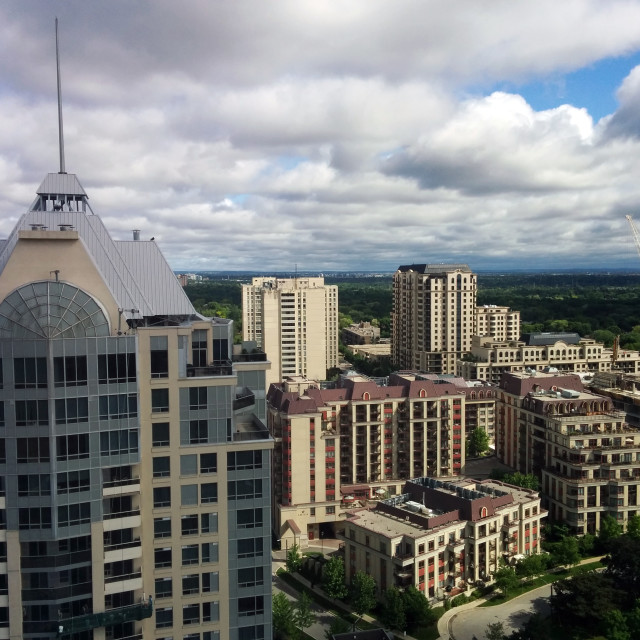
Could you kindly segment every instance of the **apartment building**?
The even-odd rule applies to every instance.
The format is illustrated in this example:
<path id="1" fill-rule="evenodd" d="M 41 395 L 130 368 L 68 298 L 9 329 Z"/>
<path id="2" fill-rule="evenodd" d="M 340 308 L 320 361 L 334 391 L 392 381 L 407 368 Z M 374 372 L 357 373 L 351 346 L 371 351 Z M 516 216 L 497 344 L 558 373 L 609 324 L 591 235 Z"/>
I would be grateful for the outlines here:
<path id="1" fill-rule="evenodd" d="M 322 531 L 335 531 L 335 523 L 344 519 L 345 509 L 385 495 L 399 493 L 404 479 L 426 475 L 451 476 L 460 474 L 465 463 L 464 446 L 464 392 L 450 383 L 421 380 L 410 374 L 390 376 L 388 386 L 380 386 L 362 376 L 346 377 L 336 389 L 321 389 L 318 384 L 306 379 L 291 379 L 270 387 L 268 394 L 268 427 L 275 440 L 273 467 L 273 527 L 276 537 L 291 545 L 294 541 L 304 546 L 311 539 L 318 539 Z"/>
<path id="2" fill-rule="evenodd" d="M 510 562 L 516 555 L 538 554 L 542 521 L 547 515 L 541 507 L 538 493 L 492 480 L 481 482 L 467 478 L 445 479 L 424 477 L 407 481 L 399 495 L 382 500 L 372 509 L 353 511 L 345 522 L 344 529 L 345 568 L 348 582 L 360 570 L 375 578 L 380 598 L 387 588 L 415 586 L 429 598 L 441 598 L 448 593 L 456 593 L 478 583 L 490 581 L 501 560 Z"/>
<path id="3" fill-rule="evenodd" d="M 520 334 L 520 312 L 512 310 L 508 307 L 493 305 L 476 306 L 475 315 L 475 328 L 474 335 L 479 336 L 490 336 L 500 341 L 507 342 L 519 340 Z"/>
<path id="4" fill-rule="evenodd" d="M 522 371 L 529 369 L 544 371 L 550 368 L 568 372 L 573 372 L 592 375 L 596 372 L 610 371 L 612 366 L 626 373 L 640 373 L 640 352 L 627 350 L 619 350 L 613 365 L 613 350 L 591 339 L 581 338 L 577 333 L 543 333 L 523 334 L 522 340 L 507 342 L 489 337 L 473 336 L 470 354 L 457 362 L 457 374 L 467 379 L 483 380 L 498 384 L 503 373 Z"/>
<path id="5" fill-rule="evenodd" d="M 370 322 L 362 322 L 358 323 L 354 323 L 342 329 L 341 335 L 343 344 L 348 345 L 367 345 L 377 343 L 380 339 L 380 328 L 371 324 Z"/>
<path id="6" fill-rule="evenodd" d="M 267 380 L 269 384 L 279 382 L 289 376 L 303 376 L 321 380 L 326 379 L 326 370 L 338 366 L 338 285 L 325 285 L 323 277 L 269 278 L 253 278 L 252 283 L 242 286 L 243 311 L 243 336 L 245 341 L 253 341 L 266 352 L 272 365 Z"/>
<path id="7" fill-rule="evenodd" d="M 465 264 L 420 264 L 400 266 L 393 276 L 393 309 L 391 318 L 392 332 L 392 360 L 398 368 L 436 373 L 455 373 L 457 361 L 471 349 L 471 337 L 476 329 L 475 311 L 476 307 L 477 277 Z"/>
<path id="8" fill-rule="evenodd" d="M 89 206 L 87 195 L 75 174 L 47 174 L 33 203 L 0 248 L 0 638 L 72 638 L 77 640 L 178 638 L 192 640 L 271 638 L 270 531 L 270 460 L 273 443 L 263 422 L 265 409 L 255 397 L 264 394 L 267 362 L 262 353 L 232 361 L 232 322 L 198 316 L 154 241 L 115 241 Z"/>
<path id="9" fill-rule="evenodd" d="M 578 375 L 505 373 L 500 384 L 498 403 L 498 420 L 495 450 L 499 459 L 523 473 L 532 473 L 540 479 L 543 502 L 553 520 L 565 522 L 574 534 L 594 533 L 599 530 L 602 517 L 612 515 L 624 527 L 630 516 L 638 513 L 638 486 L 640 482 L 640 428 L 627 422 L 625 413 L 616 409 L 611 399 L 585 390 Z"/>

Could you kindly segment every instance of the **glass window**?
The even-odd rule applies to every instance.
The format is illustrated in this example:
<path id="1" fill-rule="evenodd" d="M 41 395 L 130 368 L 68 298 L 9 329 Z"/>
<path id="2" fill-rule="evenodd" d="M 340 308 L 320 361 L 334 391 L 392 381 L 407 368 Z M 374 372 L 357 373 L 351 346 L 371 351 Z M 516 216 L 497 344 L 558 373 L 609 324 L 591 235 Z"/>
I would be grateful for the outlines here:
<path id="1" fill-rule="evenodd" d="M 262 585 L 264 582 L 263 571 L 263 567 L 250 567 L 246 568 L 242 568 L 238 569 L 238 587 L 249 587 Z"/>
<path id="2" fill-rule="evenodd" d="M 234 500 L 253 499 L 262 497 L 262 479 L 247 479 L 245 480 L 240 480 L 228 481 L 228 500 Z"/>
<path id="3" fill-rule="evenodd" d="M 152 412 L 157 413 L 163 413 L 169 411 L 169 389 L 152 389 L 151 392 Z"/>
<path id="4" fill-rule="evenodd" d="M 194 484 L 189 485 L 181 485 L 181 506 L 192 506 L 198 504 L 198 485 Z"/>
<path id="5" fill-rule="evenodd" d="M 205 513 L 201 514 L 201 531 L 204 535 L 204 533 L 218 533 L 218 515 L 217 511 L 212 513 Z"/>
<path id="6" fill-rule="evenodd" d="M 157 608 L 155 612 L 156 616 L 156 629 L 164 628 L 173 627 L 173 607 L 168 607 L 166 608 Z"/>
<path id="7" fill-rule="evenodd" d="M 36 425 L 45 426 L 49 424 L 48 413 L 48 402 L 45 400 L 15 400 L 16 426 L 31 426 Z"/>
<path id="8" fill-rule="evenodd" d="M 195 594 L 199 593 L 200 589 L 200 578 L 199 574 L 191 574 L 182 576 L 182 595 L 188 595 Z"/>
<path id="9" fill-rule="evenodd" d="M 154 487 L 153 492 L 154 508 L 168 507 L 171 506 L 171 502 L 170 487 Z"/>
<path id="10" fill-rule="evenodd" d="M 194 330 L 192 334 L 192 356 L 193 366 L 198 367 L 203 367 L 207 366 L 207 330 Z"/>
<path id="11" fill-rule="evenodd" d="M 14 358 L 14 380 L 16 389 L 39 388 L 46 388 L 47 384 L 47 373 L 46 358 L 42 357 L 35 358 L 30 357 L 26 358 Z"/>
<path id="12" fill-rule="evenodd" d="M 218 487 L 217 483 L 204 483 L 200 486 L 201 500 L 201 504 L 213 503 L 217 503 L 218 499 Z"/>
<path id="13" fill-rule="evenodd" d="M 137 417 L 137 397 L 135 393 L 130 394 L 119 394 L 103 395 L 99 396 L 99 416 L 100 420 L 113 420 L 118 419 L 133 418 Z"/>
<path id="14" fill-rule="evenodd" d="M 250 469 L 257 469 L 262 468 L 262 451 L 240 451 L 236 452 L 227 452 L 227 466 L 228 470 L 232 471 Z"/>
<path id="15" fill-rule="evenodd" d="M 172 563 L 172 551 L 170 547 L 165 548 L 154 548 L 154 564 L 155 568 L 171 567 Z"/>
<path id="16" fill-rule="evenodd" d="M 65 357 L 54 357 L 53 361 L 54 367 L 54 385 L 57 387 L 65 386 L 69 387 L 76 386 L 83 386 L 87 384 L 87 360 L 86 356 L 67 356 Z"/>
<path id="17" fill-rule="evenodd" d="M 164 518 L 154 518 L 154 538 L 171 537 L 171 518 L 166 517 Z"/>
<path id="18" fill-rule="evenodd" d="M 170 432 L 169 423 L 153 423 L 152 426 L 152 447 L 166 447 L 170 446 Z"/>
<path id="19" fill-rule="evenodd" d="M 192 545 L 186 545 L 182 546 L 182 565 L 185 566 L 185 565 L 198 564 L 199 562 L 199 547 L 196 543 Z"/>
<path id="20" fill-rule="evenodd" d="M 198 514 L 193 514 L 191 515 L 186 515 L 181 517 L 181 532 L 183 536 L 192 535 L 198 534 Z"/>
<path id="21" fill-rule="evenodd" d="M 168 377 L 168 340 L 167 336 L 152 336 L 150 339 L 150 355 L 151 377 L 154 378 L 163 378 Z"/>
<path id="22" fill-rule="evenodd" d="M 155 578 L 155 597 L 156 599 L 172 597 L 172 578 Z"/>
<path id="23" fill-rule="evenodd" d="M 28 475 L 18 475 L 18 496 L 45 496 L 50 495 L 51 490 L 50 483 L 50 476 L 47 474 L 32 474 Z"/>
<path id="24" fill-rule="evenodd" d="M 202 562 L 219 562 L 219 556 L 218 543 L 216 542 L 202 544 Z"/>
<path id="25" fill-rule="evenodd" d="M 208 424 L 207 420 L 191 420 L 189 424 L 189 444 L 202 444 L 208 442 Z"/>
<path id="26" fill-rule="evenodd" d="M 50 462 L 49 442 L 49 438 L 17 438 L 17 463 L 44 462 Z M 1 442 L 4 444 L 4 440 Z"/>
<path id="27" fill-rule="evenodd" d="M 81 524 L 85 524 L 90 522 L 90 503 L 86 502 L 86 503 L 75 504 L 60 506 L 58 508 L 58 526 L 73 526 Z"/>
<path id="28" fill-rule="evenodd" d="M 203 622 L 215 622 L 219 621 L 219 601 L 212 601 L 210 602 L 204 602 L 202 606 L 203 606 Z"/>
<path id="29" fill-rule="evenodd" d="M 238 616 L 242 617 L 245 616 L 249 616 L 262 615 L 264 612 L 264 596 L 249 596 L 249 597 L 238 598 Z"/>
<path id="30" fill-rule="evenodd" d="M 30 508 L 19 508 L 19 529 L 47 529 L 51 527 L 51 509 L 47 507 L 34 507 Z M 2 526 L 3 530 L 7 526 Z"/>
<path id="31" fill-rule="evenodd" d="M 88 397 L 79 397 L 77 398 L 55 399 L 55 418 L 56 424 L 70 424 L 88 421 Z"/>
<path id="32" fill-rule="evenodd" d="M 215 593 L 219 591 L 219 572 L 214 572 L 202 573 L 202 593 L 209 592 Z"/>
<path id="33" fill-rule="evenodd" d="M 182 476 L 195 475 L 197 474 L 197 454 L 191 454 L 189 455 L 180 455 L 180 472 Z"/>
<path id="34" fill-rule="evenodd" d="M 259 509 L 241 509 L 236 512 L 237 526 L 239 528 L 255 528 L 263 526 L 263 514 L 262 509 L 258 508 Z"/>
<path id="35" fill-rule="evenodd" d="M 98 382 L 102 384 L 121 383 L 136 382 L 136 357 L 134 353 L 125 353 L 121 354 L 98 354 Z"/>
<path id="36" fill-rule="evenodd" d="M 162 457 L 153 457 L 153 478 L 162 477 L 170 477 L 170 456 L 164 456 Z"/>
<path id="37" fill-rule="evenodd" d="M 88 490 L 90 486 L 90 474 L 89 470 L 82 470 L 78 471 L 61 472 L 57 474 L 57 494 L 63 494 L 74 493 Z"/>
<path id="38" fill-rule="evenodd" d="M 89 458 L 89 434 L 75 434 L 77 435 L 59 436 L 56 439 L 57 452 L 56 461 L 65 461 Z"/>
<path id="39" fill-rule="evenodd" d="M 207 387 L 191 387 L 189 390 L 189 406 L 190 410 L 199 410 L 207 408 Z"/>
<path id="40" fill-rule="evenodd" d="M 217 453 L 204 453 L 200 455 L 200 473 L 204 474 L 213 473 L 217 472 Z"/>

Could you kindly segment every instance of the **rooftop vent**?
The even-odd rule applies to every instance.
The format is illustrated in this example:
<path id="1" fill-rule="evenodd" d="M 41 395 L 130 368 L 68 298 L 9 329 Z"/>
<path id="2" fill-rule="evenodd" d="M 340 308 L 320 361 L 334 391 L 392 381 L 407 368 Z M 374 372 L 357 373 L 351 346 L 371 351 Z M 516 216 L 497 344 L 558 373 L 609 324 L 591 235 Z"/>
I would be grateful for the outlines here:
<path id="1" fill-rule="evenodd" d="M 74 228 L 72 224 L 59 224 L 58 226 L 61 232 L 62 231 L 72 231 Z"/>

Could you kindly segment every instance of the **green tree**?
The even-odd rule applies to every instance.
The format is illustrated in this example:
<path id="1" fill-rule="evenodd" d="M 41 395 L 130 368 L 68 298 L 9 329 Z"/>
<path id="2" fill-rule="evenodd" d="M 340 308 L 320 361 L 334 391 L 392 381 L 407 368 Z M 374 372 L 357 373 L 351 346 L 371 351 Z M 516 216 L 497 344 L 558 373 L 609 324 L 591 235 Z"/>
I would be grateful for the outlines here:
<path id="1" fill-rule="evenodd" d="M 293 620 L 293 606 L 286 596 L 283 592 L 278 592 L 273 595 L 272 604 L 272 620 L 275 638 L 291 638 L 295 633 L 295 626 Z"/>
<path id="2" fill-rule="evenodd" d="M 507 566 L 503 566 L 495 572 L 494 577 L 495 584 L 498 589 L 500 589 L 505 597 L 508 597 L 508 593 L 517 587 L 521 583 L 513 568 Z"/>
<path id="3" fill-rule="evenodd" d="M 523 578 L 532 578 L 543 573 L 547 567 L 547 561 L 546 556 L 539 554 L 533 554 L 523 558 L 516 564 L 515 569 L 517 575 Z"/>
<path id="4" fill-rule="evenodd" d="M 502 622 L 495 622 L 488 625 L 485 633 L 487 640 L 505 640 L 504 626 Z"/>
<path id="5" fill-rule="evenodd" d="M 579 562 L 581 557 L 580 554 L 578 540 L 574 537 L 567 536 L 560 541 L 554 544 L 551 553 L 551 558 L 554 565 L 571 566 L 575 565 Z"/>
<path id="6" fill-rule="evenodd" d="M 589 533 L 586 533 L 578 539 L 580 555 L 584 557 L 588 557 L 594 555 L 595 551 L 596 539 L 594 535 Z"/>
<path id="7" fill-rule="evenodd" d="M 612 515 L 606 515 L 601 521 L 600 529 L 598 532 L 598 541 L 601 548 L 607 550 L 613 541 L 620 537 L 623 531 L 622 527 Z"/>
<path id="8" fill-rule="evenodd" d="M 429 602 L 422 592 L 412 585 L 406 588 L 402 593 L 407 627 L 412 629 L 423 628 L 433 623 L 437 619 L 437 615 L 433 610 Z"/>
<path id="9" fill-rule="evenodd" d="M 289 550 L 287 554 L 286 563 L 286 568 L 290 573 L 299 572 L 302 566 L 303 561 L 297 544 L 294 544 Z"/>
<path id="10" fill-rule="evenodd" d="M 345 582 L 345 571 L 344 562 L 342 558 L 338 556 L 332 556 L 324 566 L 323 570 L 322 585 L 324 590 L 328 596 L 337 599 L 341 599 L 345 598 L 348 592 Z"/>
<path id="11" fill-rule="evenodd" d="M 537 491 L 539 487 L 538 479 L 532 474 L 523 474 L 519 472 L 515 472 L 513 473 L 508 473 L 503 476 L 503 481 L 509 484 Z"/>
<path id="12" fill-rule="evenodd" d="M 372 610 L 376 603 L 376 582 L 371 576 L 359 570 L 354 576 L 351 583 L 351 601 L 353 609 L 360 617 Z"/>
<path id="13" fill-rule="evenodd" d="M 401 630 L 405 630 L 406 626 L 405 609 L 401 593 L 397 588 L 391 587 L 384 592 L 384 600 L 382 608 L 381 618 L 384 624 L 391 629 Z"/>
<path id="14" fill-rule="evenodd" d="M 480 427 L 476 427 L 471 433 L 468 440 L 468 452 L 471 457 L 480 456 L 488 450 L 489 446 L 489 437 L 484 429 Z"/>
<path id="15" fill-rule="evenodd" d="M 605 574 L 614 580 L 614 585 L 626 593 L 629 606 L 634 605 L 640 596 L 640 540 L 627 535 L 623 535 L 616 539 L 616 544 L 612 545 L 605 561 L 606 567 Z"/>
<path id="16" fill-rule="evenodd" d="M 613 609 L 606 612 L 602 619 L 601 628 L 602 633 L 606 636 L 607 640 L 630 640 L 631 638 L 625 617 L 619 609 Z"/>
<path id="17" fill-rule="evenodd" d="M 332 636 L 339 634 L 346 633 L 352 630 L 352 624 L 348 622 L 342 618 L 337 616 L 333 616 L 329 629 L 325 630 L 325 635 L 327 640 L 331 640 Z"/>
<path id="18" fill-rule="evenodd" d="M 640 515 L 634 514 L 633 516 L 629 517 L 627 525 L 627 534 L 632 538 L 636 539 L 640 539 Z"/>
<path id="19" fill-rule="evenodd" d="M 311 609 L 311 605 L 312 601 L 309 595 L 304 591 L 297 603 L 293 608 L 293 622 L 297 630 L 301 632 L 313 624 L 315 617 Z"/>

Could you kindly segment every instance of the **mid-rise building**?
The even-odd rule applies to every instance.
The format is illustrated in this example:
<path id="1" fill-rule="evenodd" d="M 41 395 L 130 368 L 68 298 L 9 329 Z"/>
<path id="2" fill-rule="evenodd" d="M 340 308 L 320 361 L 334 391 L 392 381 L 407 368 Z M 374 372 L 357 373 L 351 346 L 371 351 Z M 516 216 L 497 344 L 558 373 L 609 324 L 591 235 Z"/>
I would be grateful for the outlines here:
<path id="1" fill-rule="evenodd" d="M 508 307 L 493 305 L 483 305 L 476 307 L 475 313 L 475 322 L 476 320 L 474 335 L 481 336 L 490 336 L 500 341 L 508 342 L 518 340 L 520 336 L 520 312 L 512 310 Z"/>
<path id="2" fill-rule="evenodd" d="M 270 530 L 270 460 L 273 443 L 263 422 L 265 411 L 256 398 L 264 394 L 267 363 L 263 353 L 233 361 L 231 321 L 201 318 L 195 311 L 154 241 L 115 241 L 89 206 L 87 196 L 75 174 L 47 174 L 33 203 L 0 248 L 0 638 L 101 640 L 112 638 L 183 638 L 209 640 L 271 637 Z"/>
<path id="3" fill-rule="evenodd" d="M 476 330 L 476 305 L 477 277 L 465 264 L 421 264 L 400 266 L 393 276 L 393 309 L 391 318 L 392 332 L 392 361 L 398 368 L 436 373 L 456 373 L 456 361 L 471 349 L 471 338 Z"/>
<path id="4" fill-rule="evenodd" d="M 380 328 L 371 324 L 370 322 L 362 322 L 358 323 L 354 323 L 343 329 L 341 333 L 343 345 L 361 345 L 377 343 L 380 339 Z"/>
<path id="5" fill-rule="evenodd" d="M 624 527 L 630 516 L 640 513 L 638 490 L 640 483 L 640 428 L 627 422 L 625 413 L 616 409 L 611 399 L 585 390 L 577 374 L 504 373 L 499 388 L 496 446 L 497 458 L 520 472 L 533 474 L 540 479 L 544 505 L 548 508 L 551 519 L 565 522 L 575 534 L 598 532 L 603 516 L 612 515 Z"/>
<path id="6" fill-rule="evenodd" d="M 279 382 L 289 376 L 303 376 L 321 380 L 326 379 L 327 370 L 338 366 L 338 290 L 336 285 L 325 285 L 323 277 L 278 278 L 253 278 L 252 284 L 243 285 L 243 336 L 245 341 L 254 342 L 266 352 L 272 366 L 268 378 L 269 383 Z"/>
<path id="7" fill-rule="evenodd" d="M 526 333 L 521 340 L 507 342 L 489 337 L 473 336 L 470 354 L 457 362 L 457 374 L 467 379 L 483 380 L 498 384 L 503 373 L 530 370 L 545 371 L 554 370 L 592 375 L 596 372 L 610 371 L 612 366 L 626 373 L 640 373 L 640 351 L 618 350 L 614 366 L 613 350 L 592 339 L 581 338 L 577 333 Z"/>
<path id="8" fill-rule="evenodd" d="M 400 495 L 381 500 L 374 509 L 353 511 L 344 526 L 345 569 L 348 582 L 360 570 L 375 578 L 380 598 L 387 588 L 415 586 L 429 598 L 442 597 L 448 592 L 463 591 L 478 581 L 489 582 L 503 559 L 509 562 L 517 556 L 538 553 L 542 521 L 546 514 L 541 507 L 539 493 L 491 480 L 483 482 L 462 478 L 451 480 L 425 477 L 407 481 Z"/>
<path id="9" fill-rule="evenodd" d="M 443 476 L 459 475 L 464 467 L 465 392 L 448 382 L 419 379 L 414 374 L 391 375 L 387 386 L 381 386 L 361 376 L 345 377 L 337 389 L 321 389 L 317 383 L 303 379 L 292 379 L 271 387 L 268 394 L 268 426 L 275 440 L 273 468 L 273 528 L 277 538 L 306 545 L 307 540 L 319 537 L 324 528 L 333 530 L 335 522 L 344 519 L 346 508 L 384 495 L 398 493 L 405 479 L 424 475 Z"/>

